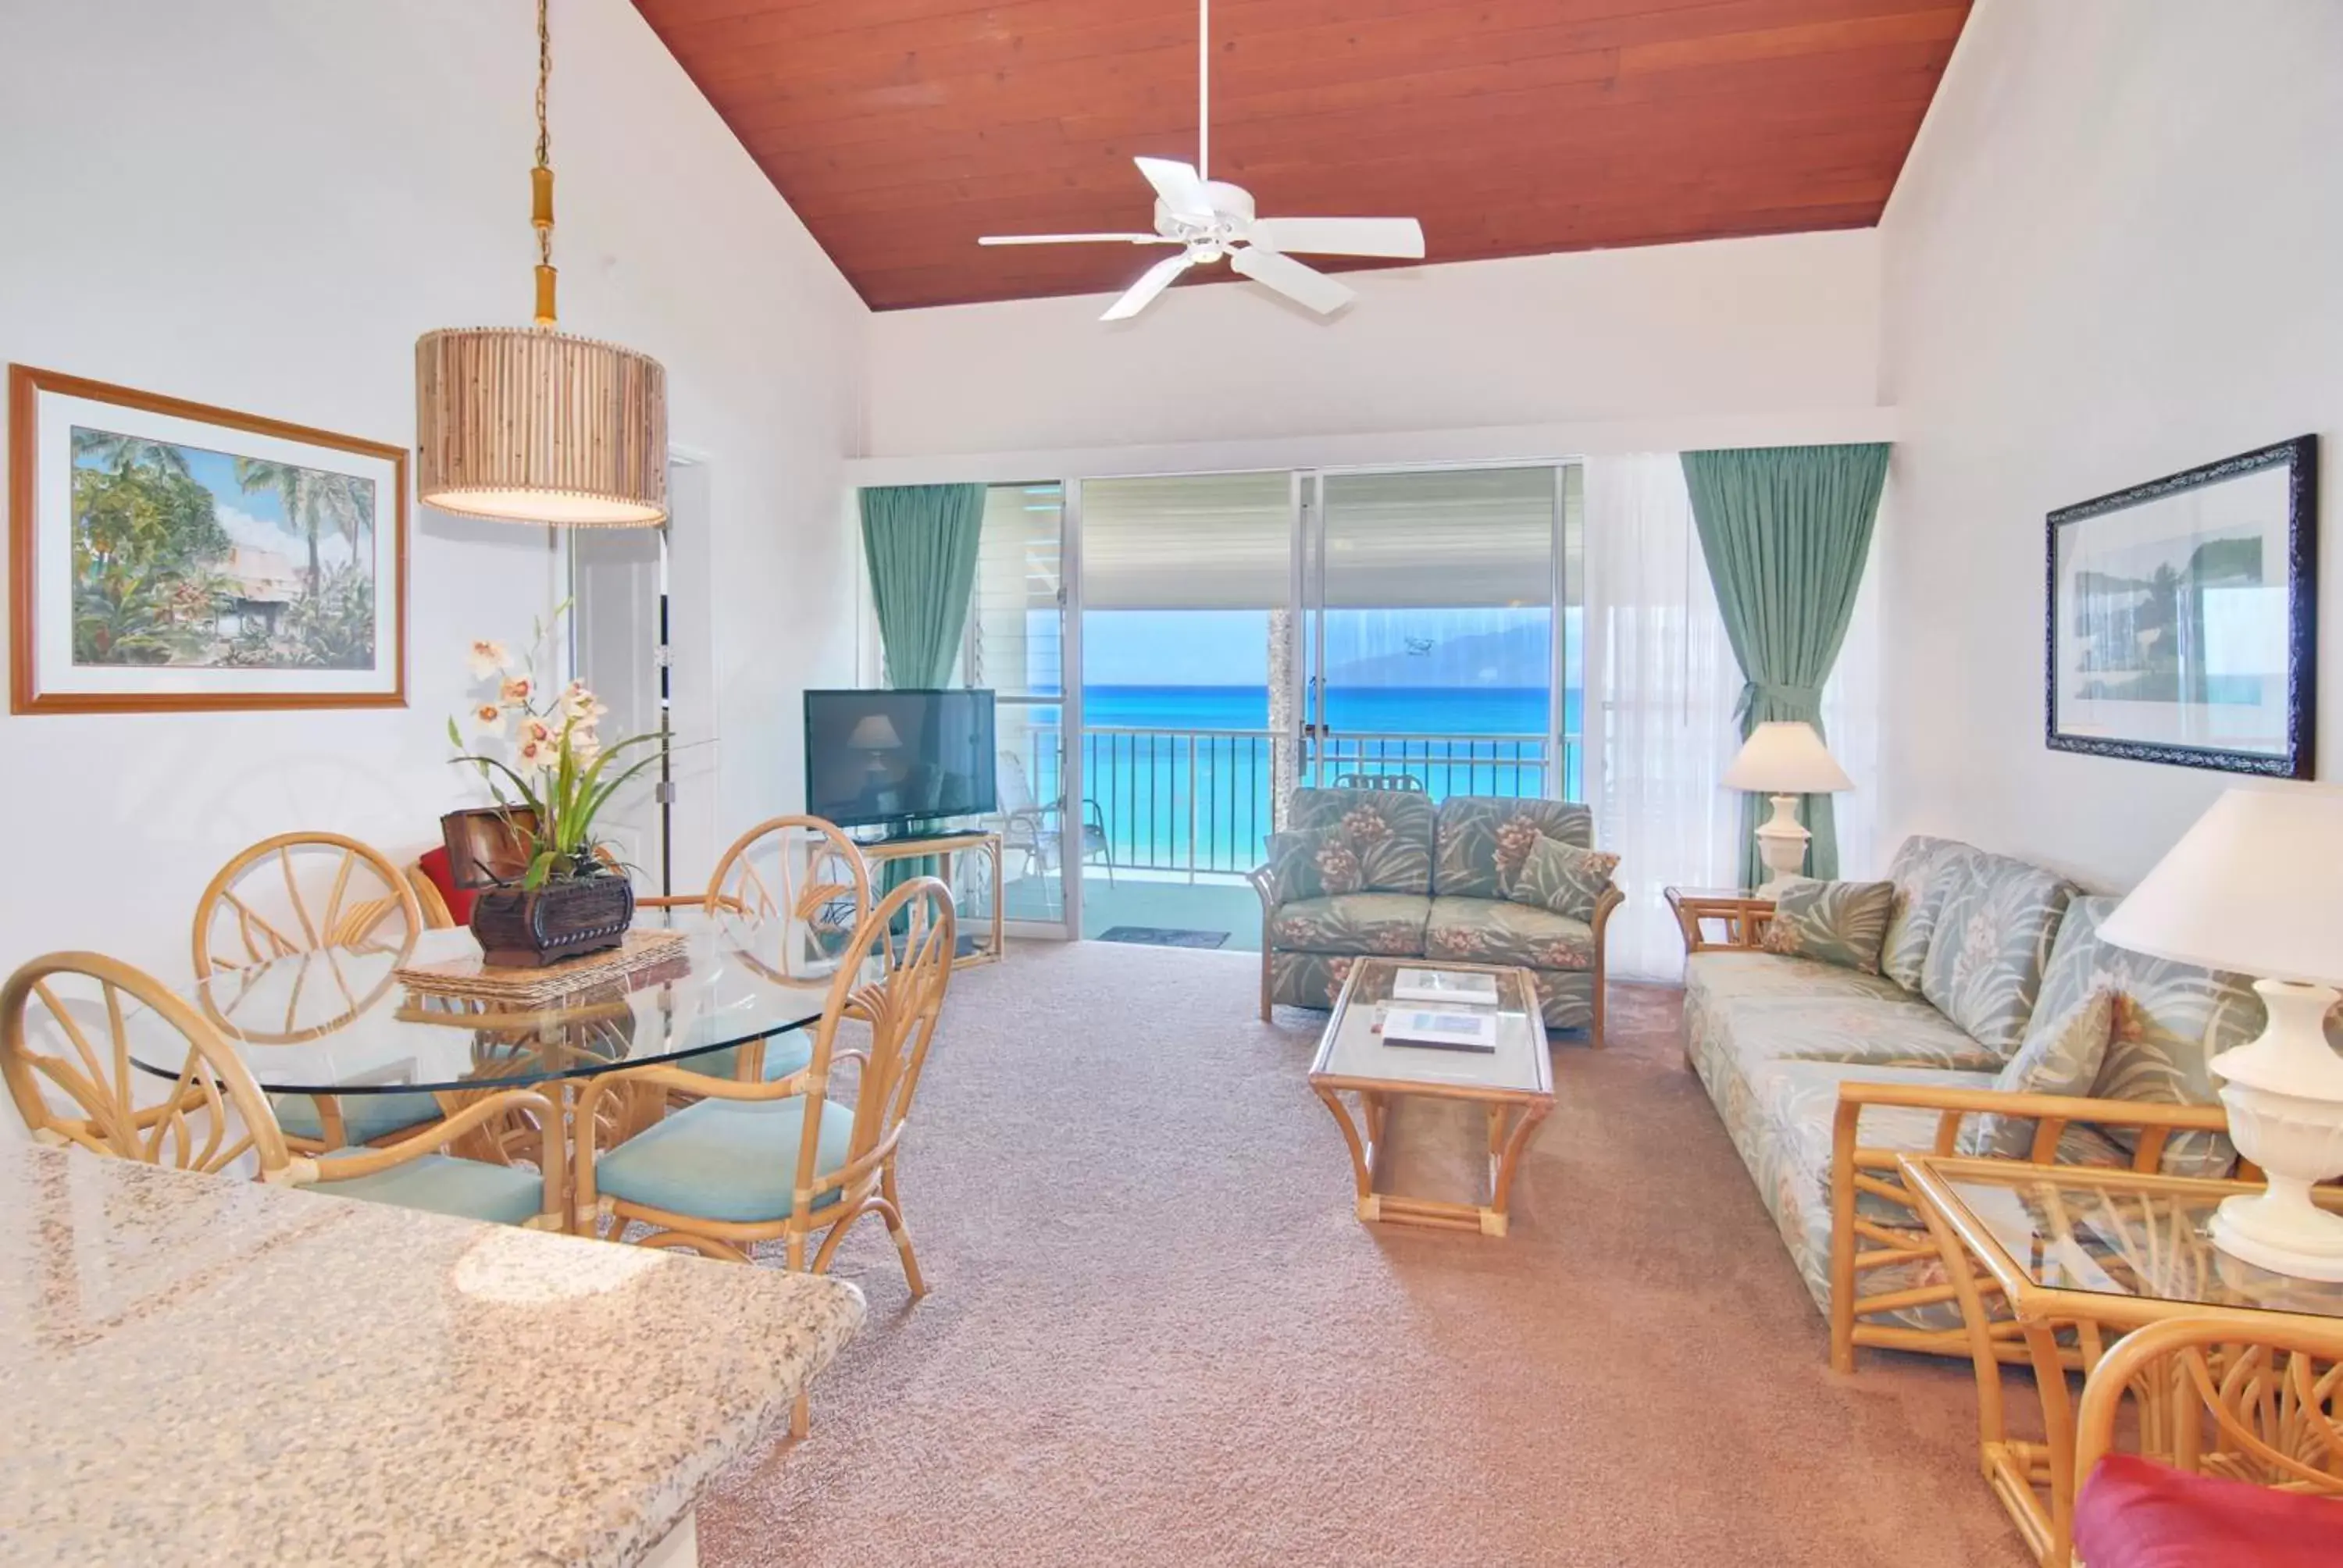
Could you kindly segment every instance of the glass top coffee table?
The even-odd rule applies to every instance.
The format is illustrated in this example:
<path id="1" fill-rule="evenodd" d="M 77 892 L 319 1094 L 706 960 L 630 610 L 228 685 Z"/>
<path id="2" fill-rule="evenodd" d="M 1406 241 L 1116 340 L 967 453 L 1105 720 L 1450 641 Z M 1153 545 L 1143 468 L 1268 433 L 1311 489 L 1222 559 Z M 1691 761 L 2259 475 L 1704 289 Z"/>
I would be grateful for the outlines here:
<path id="1" fill-rule="evenodd" d="M 2209 1240 L 2209 1221 L 2223 1200 L 2259 1185 L 2094 1168 L 2036 1166 L 2005 1161 L 1908 1154 L 1897 1161 L 1906 1184 L 1916 1195 L 1964 1306 L 1977 1376 L 1981 1459 L 1988 1481 L 2045 1568 L 2064 1568 L 2068 1561 L 2077 1475 L 2075 1412 L 2067 1363 L 2094 1366 L 2115 1338 L 2154 1322 L 2178 1316 L 2231 1320 L 2250 1341 L 2258 1319 L 2343 1321 L 2343 1285 L 2277 1274 L 2224 1253 Z M 2004 1413 L 2002 1379 L 1986 1297 L 2005 1301 L 2032 1362 L 2043 1415 L 2043 1441 L 2012 1434 Z M 2316 1195 L 2321 1203 L 2343 1208 L 2343 1197 L 2323 1189 Z"/>
<path id="2" fill-rule="evenodd" d="M 1505 1235 L 1510 1193 L 1520 1157 L 1554 1106 L 1551 1061 L 1544 1024 L 1529 974 L 1524 970 L 1416 959 L 1364 958 L 1356 961 L 1333 1009 L 1309 1073 L 1309 1082 L 1337 1121 L 1352 1156 L 1360 1220 Z M 1472 1203 L 1376 1191 L 1376 1178 L 1393 1100 L 1404 1095 L 1479 1102 L 1486 1107 L 1488 1165 L 1486 1201 Z M 1495 1017 L 1494 1050 L 1484 1051 L 1385 1042 L 1381 1034 L 1381 1015 L 1402 968 L 1486 973 L 1494 976 L 1497 992 Z M 1356 1097 L 1361 1113 L 1355 1121 L 1345 1094 Z"/>

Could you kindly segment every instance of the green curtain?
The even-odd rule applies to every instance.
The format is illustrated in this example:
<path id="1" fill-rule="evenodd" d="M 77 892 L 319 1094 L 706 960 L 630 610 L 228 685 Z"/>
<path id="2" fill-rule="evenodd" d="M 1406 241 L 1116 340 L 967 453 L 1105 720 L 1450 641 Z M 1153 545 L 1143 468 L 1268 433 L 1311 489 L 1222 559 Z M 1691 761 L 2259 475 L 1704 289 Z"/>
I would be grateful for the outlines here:
<path id="1" fill-rule="evenodd" d="M 949 679 L 965 627 L 975 572 L 985 495 L 982 485 L 957 484 L 865 488 L 860 492 L 862 536 L 882 645 L 888 686 L 896 689 L 938 688 Z"/>
<path id="2" fill-rule="evenodd" d="M 1805 720 L 1821 732 L 1821 691 L 1842 645 L 1865 570 L 1890 452 L 1885 443 L 1684 452 L 1681 459 L 1703 550 L 1729 639 L 1745 680 L 1738 709 L 1742 735 L 1768 720 Z M 1803 800 L 1803 817 L 1811 832 L 1808 873 L 1825 879 L 1837 875 L 1837 849 L 1830 796 L 1815 795 Z M 1754 836 L 1763 808 L 1754 794 L 1743 801 L 1743 877 L 1750 887 L 1765 879 Z"/>
<path id="3" fill-rule="evenodd" d="M 978 483 L 863 488 L 859 492 L 863 541 L 882 646 L 887 685 L 897 689 L 939 688 L 949 679 L 961 643 L 971 600 L 986 490 Z M 934 857 L 884 861 L 874 895 L 883 896 L 914 877 L 935 874 L 940 865 Z M 930 830 L 940 819 L 918 819 L 906 826 L 912 832 Z"/>

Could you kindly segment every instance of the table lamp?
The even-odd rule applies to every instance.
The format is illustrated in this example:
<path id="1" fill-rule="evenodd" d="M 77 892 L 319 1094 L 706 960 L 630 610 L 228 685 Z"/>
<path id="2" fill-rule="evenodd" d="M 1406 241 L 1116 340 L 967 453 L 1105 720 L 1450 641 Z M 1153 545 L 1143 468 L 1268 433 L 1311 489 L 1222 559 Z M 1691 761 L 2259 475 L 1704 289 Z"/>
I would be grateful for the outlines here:
<path id="1" fill-rule="evenodd" d="M 1834 793 L 1853 789 L 1853 782 L 1831 756 L 1813 725 L 1800 721 L 1767 721 L 1757 724 L 1725 772 L 1722 782 L 1727 789 L 1771 795 L 1773 817 L 1755 829 L 1760 858 L 1771 875 L 1759 891 L 1770 895 L 1803 873 L 1810 833 L 1795 816 L 1800 796 L 1812 793 Z"/>
<path id="2" fill-rule="evenodd" d="M 2310 1186 L 2343 1172 L 2343 1058 L 2327 1042 L 2323 1021 L 2343 986 L 2343 789 L 2228 789 L 2161 859 L 2099 929 L 2104 940 L 2153 956 L 2252 975 L 2268 1014 L 2262 1034 L 2210 1060 L 2236 1147 L 2268 1175 L 2265 1192 L 2226 1199 L 2211 1224 L 2212 1240 L 2226 1252 L 2268 1270 L 2304 1278 L 2343 1282 L 2343 1218 L 2313 1206 Z"/>

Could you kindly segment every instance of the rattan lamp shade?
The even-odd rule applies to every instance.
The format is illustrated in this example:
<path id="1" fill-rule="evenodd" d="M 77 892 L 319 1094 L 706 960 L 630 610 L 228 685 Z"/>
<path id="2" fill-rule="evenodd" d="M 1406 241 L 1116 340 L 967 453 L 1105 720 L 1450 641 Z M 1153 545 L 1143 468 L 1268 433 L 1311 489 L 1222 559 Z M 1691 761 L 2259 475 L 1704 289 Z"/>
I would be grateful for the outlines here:
<path id="1" fill-rule="evenodd" d="M 537 327 L 447 329 L 426 334 L 417 343 L 419 499 L 442 510 L 490 519 L 572 527 L 654 527 L 668 517 L 666 403 L 663 367 L 653 358 L 616 345 Z"/>

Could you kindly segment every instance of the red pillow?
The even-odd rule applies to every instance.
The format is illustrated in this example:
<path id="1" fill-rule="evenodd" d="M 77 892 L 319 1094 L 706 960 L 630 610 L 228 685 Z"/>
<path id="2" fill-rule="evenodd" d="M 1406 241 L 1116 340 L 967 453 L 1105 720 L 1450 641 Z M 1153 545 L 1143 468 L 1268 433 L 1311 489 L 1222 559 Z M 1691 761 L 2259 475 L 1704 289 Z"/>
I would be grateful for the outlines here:
<path id="1" fill-rule="evenodd" d="M 453 883 L 448 852 L 443 844 L 425 851 L 418 859 L 419 867 L 439 893 L 451 917 L 458 926 L 468 926 L 472 913 L 476 895 L 474 891 L 459 890 Z"/>
<path id="2" fill-rule="evenodd" d="M 2098 1463 L 2077 1501 L 2073 1535 L 2076 1554 L 2091 1568 L 2331 1568 L 2343 1564 L 2343 1500 L 2288 1493 L 2251 1483 L 2186 1472 L 2128 1454 L 2109 1454 Z"/>

